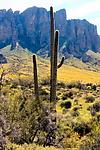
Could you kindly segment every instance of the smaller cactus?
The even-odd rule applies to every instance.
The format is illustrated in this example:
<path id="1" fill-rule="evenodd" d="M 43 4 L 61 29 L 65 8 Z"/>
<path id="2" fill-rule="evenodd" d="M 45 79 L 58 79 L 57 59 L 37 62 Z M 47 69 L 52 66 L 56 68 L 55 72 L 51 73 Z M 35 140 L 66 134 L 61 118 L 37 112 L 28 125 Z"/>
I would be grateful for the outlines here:
<path id="1" fill-rule="evenodd" d="M 34 84 L 35 98 L 38 102 L 39 100 L 39 93 L 38 82 L 37 69 L 36 55 L 33 55 L 33 68 L 34 80 Z"/>

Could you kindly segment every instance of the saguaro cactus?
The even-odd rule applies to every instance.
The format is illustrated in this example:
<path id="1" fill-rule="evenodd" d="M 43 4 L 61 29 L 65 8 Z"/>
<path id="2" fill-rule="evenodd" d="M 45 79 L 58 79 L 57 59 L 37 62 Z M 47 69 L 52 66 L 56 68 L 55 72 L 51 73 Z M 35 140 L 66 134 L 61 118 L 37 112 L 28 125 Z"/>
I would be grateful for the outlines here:
<path id="1" fill-rule="evenodd" d="M 55 32 L 54 48 L 54 53 L 53 60 L 54 58 L 53 63 L 52 69 L 53 67 L 52 80 L 52 92 L 51 90 L 52 94 L 52 101 L 54 101 L 55 103 L 56 97 L 56 90 L 57 76 L 57 63 L 58 49 L 58 42 L 59 32 L 57 29 Z"/>
<path id="2" fill-rule="evenodd" d="M 54 48 L 53 50 L 54 44 L 54 17 L 53 8 L 51 5 L 50 10 L 50 50 L 51 54 L 50 63 L 51 67 L 50 65 L 51 68 L 50 69 L 51 76 L 50 74 L 51 78 L 50 76 L 50 86 L 51 84 L 50 89 L 50 102 L 51 102 L 53 98 L 52 94 L 53 96 L 52 90 L 53 92 L 53 67 L 54 53 Z"/>
<path id="3" fill-rule="evenodd" d="M 34 80 L 34 84 L 35 98 L 38 102 L 39 100 L 39 93 L 38 82 L 37 69 L 36 55 L 33 55 L 33 68 Z"/>
<path id="4" fill-rule="evenodd" d="M 63 56 L 59 65 L 57 65 L 58 48 L 59 42 L 59 33 L 56 29 L 56 32 L 54 29 L 54 18 L 53 7 L 50 7 L 50 43 L 51 57 L 50 62 L 51 66 L 51 70 L 49 71 L 51 71 L 50 84 L 51 85 L 50 90 L 50 102 L 57 100 L 56 99 L 56 91 L 57 77 L 57 68 L 60 68 L 64 62 L 64 58 Z M 54 35 L 55 32 L 55 36 Z"/>

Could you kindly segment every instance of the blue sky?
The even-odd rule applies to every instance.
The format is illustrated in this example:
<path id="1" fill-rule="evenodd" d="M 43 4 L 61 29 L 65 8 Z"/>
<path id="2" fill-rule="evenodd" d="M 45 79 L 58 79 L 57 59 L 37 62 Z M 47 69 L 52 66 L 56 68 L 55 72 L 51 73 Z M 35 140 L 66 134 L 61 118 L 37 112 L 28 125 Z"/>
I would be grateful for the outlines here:
<path id="1" fill-rule="evenodd" d="M 54 7 L 55 11 L 60 9 L 65 8 L 67 13 L 67 19 L 86 19 L 90 22 L 96 25 L 97 25 L 97 27 L 99 35 L 100 35 L 100 0 L 0 0 L 0 9 L 7 9 L 11 8 L 14 10 L 12 11 L 18 10 L 22 11 L 29 7 L 35 6 L 47 8 L 49 11 L 49 8 L 52 4 Z"/>

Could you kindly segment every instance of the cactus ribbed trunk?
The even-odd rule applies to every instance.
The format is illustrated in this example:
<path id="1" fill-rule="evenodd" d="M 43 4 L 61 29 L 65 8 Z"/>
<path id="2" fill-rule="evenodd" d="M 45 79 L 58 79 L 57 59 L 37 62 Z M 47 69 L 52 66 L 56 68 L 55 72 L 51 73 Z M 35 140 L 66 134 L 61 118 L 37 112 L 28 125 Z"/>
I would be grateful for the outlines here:
<path id="1" fill-rule="evenodd" d="M 54 55 L 53 68 L 53 75 L 52 80 L 53 82 L 52 83 L 53 87 L 52 92 L 52 99 L 54 102 L 55 104 L 56 102 L 56 93 L 57 79 L 57 64 L 58 50 L 58 43 L 59 39 L 58 41 L 59 35 L 59 31 L 56 30 L 55 33 L 54 47 Z"/>
<path id="2" fill-rule="evenodd" d="M 34 84 L 35 98 L 38 102 L 39 100 L 39 93 L 38 82 L 37 69 L 36 55 L 33 55 L 33 68 L 34 80 Z"/>
<path id="3" fill-rule="evenodd" d="M 54 17 L 53 8 L 51 5 L 50 10 L 50 48 L 51 56 L 50 60 L 51 58 L 50 63 L 51 63 L 50 66 L 50 74 L 51 72 L 50 78 L 51 76 L 50 81 L 50 85 L 51 83 L 50 90 L 50 102 L 54 101 L 53 100 L 53 91 L 52 93 L 53 89 L 53 65 L 54 61 L 53 63 L 54 59 Z"/>

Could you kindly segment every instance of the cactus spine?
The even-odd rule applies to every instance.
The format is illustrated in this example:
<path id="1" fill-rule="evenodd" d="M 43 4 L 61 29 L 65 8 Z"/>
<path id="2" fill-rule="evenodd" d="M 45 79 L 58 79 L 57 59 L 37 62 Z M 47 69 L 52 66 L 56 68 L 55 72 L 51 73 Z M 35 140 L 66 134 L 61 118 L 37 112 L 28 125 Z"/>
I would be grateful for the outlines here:
<path id="1" fill-rule="evenodd" d="M 39 93 L 38 82 L 37 69 L 36 55 L 33 55 L 33 68 L 34 80 L 34 84 L 35 98 L 38 102 L 39 100 Z"/>

